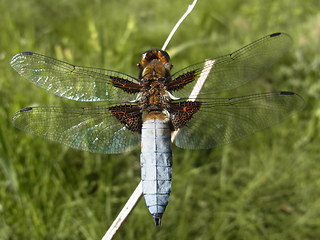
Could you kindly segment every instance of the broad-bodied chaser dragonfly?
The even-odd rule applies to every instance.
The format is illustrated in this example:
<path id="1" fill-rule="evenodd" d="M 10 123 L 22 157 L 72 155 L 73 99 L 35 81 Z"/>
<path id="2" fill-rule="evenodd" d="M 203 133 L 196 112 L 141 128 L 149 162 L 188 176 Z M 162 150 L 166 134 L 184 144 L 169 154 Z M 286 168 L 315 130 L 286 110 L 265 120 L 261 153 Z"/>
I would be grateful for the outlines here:
<path id="1" fill-rule="evenodd" d="M 291 44 L 291 37 L 284 33 L 274 33 L 258 40 L 230 54 L 191 65 L 173 74 L 170 73 L 172 67 L 168 53 L 157 49 L 149 50 L 142 54 L 141 62 L 138 66 L 140 72 L 137 78 L 115 71 L 103 69 L 77 66 L 32 52 L 22 52 L 12 58 L 11 65 L 17 72 L 34 84 L 56 95 L 77 101 L 88 102 L 106 101 L 106 105 L 89 107 L 28 107 L 21 110 L 13 116 L 13 123 L 18 128 L 44 138 L 65 144 L 73 148 L 96 153 L 113 154 L 126 152 L 141 144 L 141 175 L 143 192 L 146 204 L 154 219 L 156 225 L 160 225 L 162 216 L 168 203 L 171 190 L 172 168 L 172 153 L 170 147 L 171 139 L 177 147 L 188 149 L 208 149 L 235 141 L 250 135 L 257 131 L 271 126 L 286 118 L 295 111 L 303 109 L 304 101 L 300 96 L 292 92 L 285 91 L 226 98 L 215 98 L 213 94 L 238 87 L 253 80 L 277 61 L 288 49 Z"/>

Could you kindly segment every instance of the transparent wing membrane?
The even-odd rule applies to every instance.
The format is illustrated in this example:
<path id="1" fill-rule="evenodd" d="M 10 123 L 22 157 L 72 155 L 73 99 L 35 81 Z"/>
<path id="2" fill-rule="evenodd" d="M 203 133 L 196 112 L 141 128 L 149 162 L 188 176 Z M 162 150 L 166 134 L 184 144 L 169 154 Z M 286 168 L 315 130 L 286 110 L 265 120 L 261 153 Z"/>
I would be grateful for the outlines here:
<path id="1" fill-rule="evenodd" d="M 144 112 L 154 108 L 160 111 L 159 105 L 152 94 L 163 94 L 166 90 L 179 99 L 165 106 L 172 115 L 172 123 L 175 129 L 180 128 L 176 135 L 174 143 L 179 147 L 189 149 L 207 149 L 233 142 L 250 135 L 257 131 L 271 126 L 290 116 L 294 112 L 302 109 L 304 105 L 303 99 L 297 94 L 290 92 L 282 92 L 258 94 L 231 98 L 213 98 L 213 94 L 238 87 L 255 79 L 264 71 L 270 68 L 287 51 L 291 44 L 291 39 L 289 35 L 282 33 L 275 33 L 262 38 L 230 54 L 189 66 L 174 74 L 168 79 L 163 78 L 150 80 L 150 86 L 145 84 L 149 81 L 141 81 L 128 75 L 110 70 L 77 66 L 35 53 L 26 52 L 15 55 L 11 61 L 11 66 L 21 75 L 36 85 L 56 95 L 78 101 L 94 102 L 99 101 L 109 101 L 106 106 L 88 107 L 35 107 L 22 109 L 13 116 L 13 123 L 18 128 L 53 141 L 59 142 L 77 149 L 98 153 L 122 153 L 140 145 L 140 131 Z M 158 86 L 155 81 L 165 81 L 164 89 L 152 89 L 151 85 Z M 137 104 L 130 103 L 131 100 L 136 100 Z M 145 100 L 152 100 L 152 105 Z M 192 103 L 187 101 L 197 101 Z"/>
<path id="2" fill-rule="evenodd" d="M 18 128 L 25 131 L 42 137 L 46 139 L 62 143 L 76 149 L 98 153 L 120 153 L 128 151 L 135 147 L 139 146 L 140 140 L 140 134 L 129 130 L 115 118 L 111 114 L 107 106 L 101 106 L 97 107 L 92 107 L 88 108 L 84 107 L 31 107 L 23 109 L 16 113 L 13 117 L 13 124 Z"/>
<path id="3" fill-rule="evenodd" d="M 32 52 L 25 52 L 17 54 L 13 57 L 10 64 L 18 73 L 36 85 L 58 96 L 78 101 L 92 102 L 95 101 L 120 100 L 135 100 L 136 93 L 131 96 L 120 88 L 114 87 L 112 83 L 113 79 L 120 79 L 132 83 L 133 85 L 138 83 L 137 79 L 122 73 L 104 69 L 84 67 L 74 65 Z"/>
<path id="4" fill-rule="evenodd" d="M 207 76 L 199 94 L 200 95 L 207 95 L 205 97 L 211 96 L 210 94 L 224 91 L 236 88 L 255 79 L 263 72 L 270 68 L 274 63 L 278 61 L 289 48 L 292 41 L 289 35 L 282 33 L 275 33 L 262 38 L 232 53 L 215 59 L 211 59 L 192 65 L 181 70 L 172 75 L 173 82 L 176 79 L 186 78 L 189 83 L 184 86 L 181 90 L 173 92 L 174 96 L 179 97 L 187 98 L 192 91 L 198 79 L 201 74 Z M 194 81 L 190 81 L 190 77 L 194 77 Z"/>
<path id="5" fill-rule="evenodd" d="M 288 117 L 295 111 L 301 110 L 304 105 L 303 99 L 297 94 L 290 92 L 280 92 L 276 93 L 268 93 L 230 98 L 202 99 L 196 99 L 202 102 L 202 104 L 199 112 L 195 113 L 193 117 L 188 124 L 180 129 L 177 134 L 174 143 L 179 147 L 187 149 L 207 149 L 233 142 L 248 136 L 255 132 L 269 127 L 279 122 Z"/>

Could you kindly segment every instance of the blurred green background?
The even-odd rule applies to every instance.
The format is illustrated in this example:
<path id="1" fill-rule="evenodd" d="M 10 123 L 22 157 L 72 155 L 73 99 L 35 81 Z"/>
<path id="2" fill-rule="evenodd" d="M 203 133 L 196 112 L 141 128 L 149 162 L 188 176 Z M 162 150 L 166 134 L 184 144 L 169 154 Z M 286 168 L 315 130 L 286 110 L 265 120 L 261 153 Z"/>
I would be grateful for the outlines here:
<path id="1" fill-rule="evenodd" d="M 142 198 L 114 239 L 316 239 L 320 238 L 320 164 L 319 160 L 320 94 L 319 70 L 320 66 L 320 2 L 316 0 L 257 0 L 238 1 L 234 0 L 212 1 L 200 0 L 194 10 L 180 27 L 167 49 L 174 65 L 173 71 L 208 58 L 227 54 L 261 37 L 274 32 L 288 32 L 295 42 L 288 54 L 268 72 L 254 82 L 228 94 L 232 96 L 244 94 L 284 90 L 298 92 L 306 101 L 305 109 L 278 125 L 235 143 L 217 149 L 197 151 L 183 150 L 173 146 L 174 161 L 172 194 L 160 228 L 156 228 Z M 174 25 L 192 1 L 102 0 L 83 1 L 79 0 L 0 0 L 0 233 L 0 239 L 101 239 L 140 180 L 139 150 L 119 155 L 98 155 L 78 151 L 29 135 L 12 127 L 11 116 L 21 108 L 39 105 L 78 106 L 82 104 L 62 99 L 34 86 L 14 72 L 9 63 L 12 56 L 20 51 L 32 51 L 80 65 L 106 68 L 123 72 L 134 76 L 138 73 L 136 66 L 143 51 L 156 47 L 160 48 Z"/>

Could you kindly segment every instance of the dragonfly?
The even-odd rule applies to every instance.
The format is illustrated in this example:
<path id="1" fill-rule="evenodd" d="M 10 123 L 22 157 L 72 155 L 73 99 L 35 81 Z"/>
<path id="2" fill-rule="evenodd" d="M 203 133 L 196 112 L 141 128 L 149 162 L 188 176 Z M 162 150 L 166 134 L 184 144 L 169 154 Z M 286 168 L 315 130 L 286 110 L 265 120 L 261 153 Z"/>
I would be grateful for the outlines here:
<path id="1" fill-rule="evenodd" d="M 104 102 L 103 105 L 84 107 L 59 107 L 55 106 L 37 107 L 28 107 L 20 110 L 13 117 L 14 126 L 25 131 L 76 149 L 103 154 L 117 154 L 129 151 L 137 147 L 141 147 L 140 163 L 143 194 L 147 206 L 154 220 L 156 226 L 160 226 L 162 217 L 168 203 L 171 190 L 172 170 L 172 159 L 171 142 L 182 149 L 209 149 L 236 141 L 282 121 L 303 108 L 305 100 L 296 93 L 287 91 L 272 92 L 225 98 L 216 98 L 217 93 L 233 89 L 253 81 L 282 57 L 289 48 L 292 41 L 290 35 L 283 33 L 273 33 L 257 40 L 230 54 L 196 63 L 171 74 L 172 64 L 166 51 L 155 49 L 144 52 L 138 65 L 139 75 L 135 77 L 116 71 L 98 68 L 84 67 L 71 64 L 32 52 L 23 52 L 13 56 L 10 64 L 19 74 L 36 85 L 58 96 L 81 102 Z"/>

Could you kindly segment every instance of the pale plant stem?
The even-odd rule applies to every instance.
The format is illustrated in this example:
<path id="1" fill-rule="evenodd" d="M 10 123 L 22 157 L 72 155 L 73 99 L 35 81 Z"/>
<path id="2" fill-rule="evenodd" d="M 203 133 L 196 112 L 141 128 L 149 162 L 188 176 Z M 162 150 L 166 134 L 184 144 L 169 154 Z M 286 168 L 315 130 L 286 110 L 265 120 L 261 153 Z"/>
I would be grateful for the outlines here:
<path id="1" fill-rule="evenodd" d="M 189 5 L 187 10 L 184 14 L 179 20 L 174 27 L 170 33 L 163 46 L 163 47 L 160 49 L 165 50 L 169 42 L 176 31 L 180 25 L 189 14 L 190 14 L 197 2 L 197 0 L 194 0 L 192 4 Z"/>
<path id="2" fill-rule="evenodd" d="M 109 228 L 105 235 L 103 236 L 102 240 L 111 240 L 115 234 L 121 226 L 127 217 L 133 209 L 142 195 L 142 183 L 140 180 L 140 182 L 131 196 L 113 223 Z M 165 50 L 169 42 L 179 26 L 187 16 L 193 9 L 197 2 L 197 0 L 194 0 L 192 4 L 188 6 L 188 8 L 184 15 L 182 16 L 172 30 L 164 44 L 161 50 Z M 174 137 L 170 138 L 173 142 L 174 138 Z"/>
<path id="3" fill-rule="evenodd" d="M 140 182 L 121 211 L 110 227 L 102 239 L 103 240 L 111 240 L 124 221 L 135 206 L 138 202 L 142 195 L 142 183 L 140 180 Z"/>

